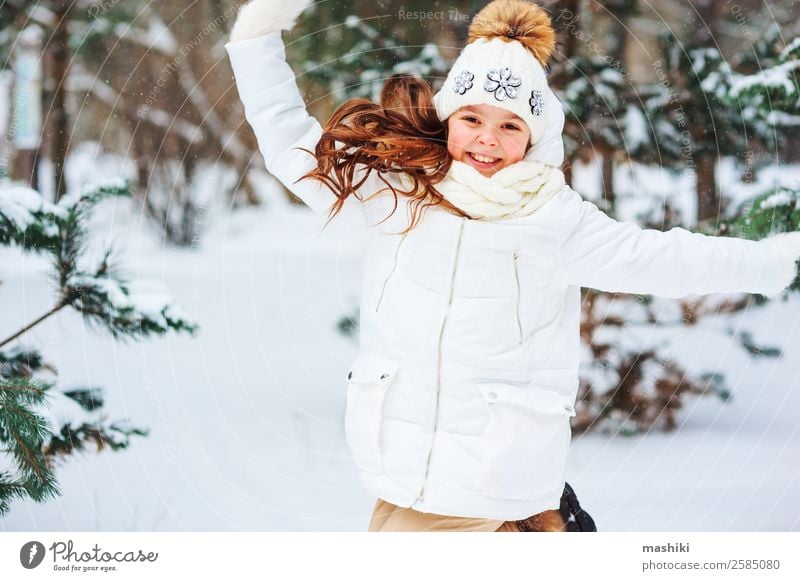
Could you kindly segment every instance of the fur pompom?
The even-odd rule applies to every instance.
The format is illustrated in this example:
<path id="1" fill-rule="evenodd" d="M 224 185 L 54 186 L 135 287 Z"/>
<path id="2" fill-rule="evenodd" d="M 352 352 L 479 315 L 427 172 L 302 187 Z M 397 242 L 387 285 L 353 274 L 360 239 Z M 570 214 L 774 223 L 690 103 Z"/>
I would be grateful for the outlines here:
<path id="1" fill-rule="evenodd" d="M 230 42 L 236 42 L 283 30 L 290 30 L 295 24 L 297 17 L 311 4 L 311 0 L 252 0 L 240 8 L 230 36 Z"/>
<path id="2" fill-rule="evenodd" d="M 499 38 L 505 41 L 518 41 L 533 54 L 543 67 L 545 68 L 555 48 L 555 34 L 549 14 L 542 8 L 536 4 L 523 0 L 494 0 L 483 8 L 474 18 L 469 29 L 468 42 L 472 42 L 480 38 L 488 40 Z"/>

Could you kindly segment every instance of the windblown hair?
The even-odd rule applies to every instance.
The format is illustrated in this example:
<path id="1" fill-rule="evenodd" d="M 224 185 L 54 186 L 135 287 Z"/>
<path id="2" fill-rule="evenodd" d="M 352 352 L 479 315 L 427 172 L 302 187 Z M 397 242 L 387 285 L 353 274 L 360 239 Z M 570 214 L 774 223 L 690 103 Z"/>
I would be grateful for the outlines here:
<path id="1" fill-rule="evenodd" d="M 394 197 L 394 208 L 384 219 L 388 219 L 398 207 L 398 195 L 412 198 L 409 204 L 410 224 L 404 233 L 416 226 L 426 209 L 432 206 L 439 206 L 460 216 L 468 216 L 447 201 L 435 188 L 435 184 L 441 181 L 449 170 L 452 160 L 447 148 L 447 126 L 437 117 L 430 86 L 423 80 L 410 75 L 398 74 L 387 79 L 382 88 L 379 104 L 362 98 L 351 99 L 339 107 L 324 126 L 322 135 L 313 152 L 317 160 L 317 167 L 299 179 L 316 179 L 326 185 L 338 197 L 331 209 L 328 222 L 340 211 L 347 198 L 352 195 L 361 200 L 357 191 L 374 171 L 386 187 L 371 196 L 390 191 Z M 396 187 L 387 174 L 405 173 L 410 179 L 411 185 L 408 190 Z"/>
<path id="2" fill-rule="evenodd" d="M 499 38 L 507 42 L 517 41 L 527 48 L 545 69 L 555 48 L 555 34 L 549 14 L 537 4 L 523 0 L 495 0 L 483 8 L 473 19 L 468 32 L 468 44 L 480 38 L 488 40 Z"/>

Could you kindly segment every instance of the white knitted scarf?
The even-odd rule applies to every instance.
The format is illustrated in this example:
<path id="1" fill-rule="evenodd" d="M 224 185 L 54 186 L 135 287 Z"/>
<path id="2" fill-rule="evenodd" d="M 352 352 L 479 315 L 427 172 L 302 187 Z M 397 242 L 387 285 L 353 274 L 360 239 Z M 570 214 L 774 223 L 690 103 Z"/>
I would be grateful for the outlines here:
<path id="1" fill-rule="evenodd" d="M 485 177 L 471 165 L 454 160 L 446 177 L 434 187 L 450 202 L 474 219 L 490 221 L 524 217 L 533 213 L 564 188 L 565 182 L 563 172 L 558 168 L 538 161 L 522 160 L 503 168 L 490 177 Z"/>

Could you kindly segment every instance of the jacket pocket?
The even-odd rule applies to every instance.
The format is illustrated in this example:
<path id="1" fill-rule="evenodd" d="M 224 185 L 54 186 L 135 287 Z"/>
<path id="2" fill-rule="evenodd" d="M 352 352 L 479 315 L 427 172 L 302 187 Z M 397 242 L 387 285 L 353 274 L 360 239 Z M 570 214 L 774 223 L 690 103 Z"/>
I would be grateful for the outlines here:
<path id="1" fill-rule="evenodd" d="M 365 353 L 358 357 L 351 366 L 347 376 L 347 396 L 345 416 L 345 433 L 347 442 L 355 463 L 361 470 L 378 474 L 382 472 L 380 435 L 382 424 L 383 406 L 386 394 L 399 369 L 399 362 L 376 353 Z"/>
<path id="2" fill-rule="evenodd" d="M 483 466 L 478 483 L 479 490 L 488 497 L 515 499 L 534 499 L 557 493 L 563 486 L 563 478 L 571 435 L 569 418 L 575 415 L 571 394 L 566 394 L 545 385 L 532 382 L 516 382 L 489 380 L 477 380 L 488 414 L 488 423 L 483 434 Z"/>

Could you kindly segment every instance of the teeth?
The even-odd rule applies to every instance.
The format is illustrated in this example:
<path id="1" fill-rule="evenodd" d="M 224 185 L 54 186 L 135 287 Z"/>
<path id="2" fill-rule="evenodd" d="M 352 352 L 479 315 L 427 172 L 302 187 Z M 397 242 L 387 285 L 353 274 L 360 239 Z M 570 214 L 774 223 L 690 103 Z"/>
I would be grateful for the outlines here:
<path id="1" fill-rule="evenodd" d="M 495 157 L 487 157 L 484 155 L 479 155 L 476 153 L 470 153 L 470 154 L 473 158 L 474 159 L 483 163 L 492 163 L 496 162 L 499 158 Z"/>

